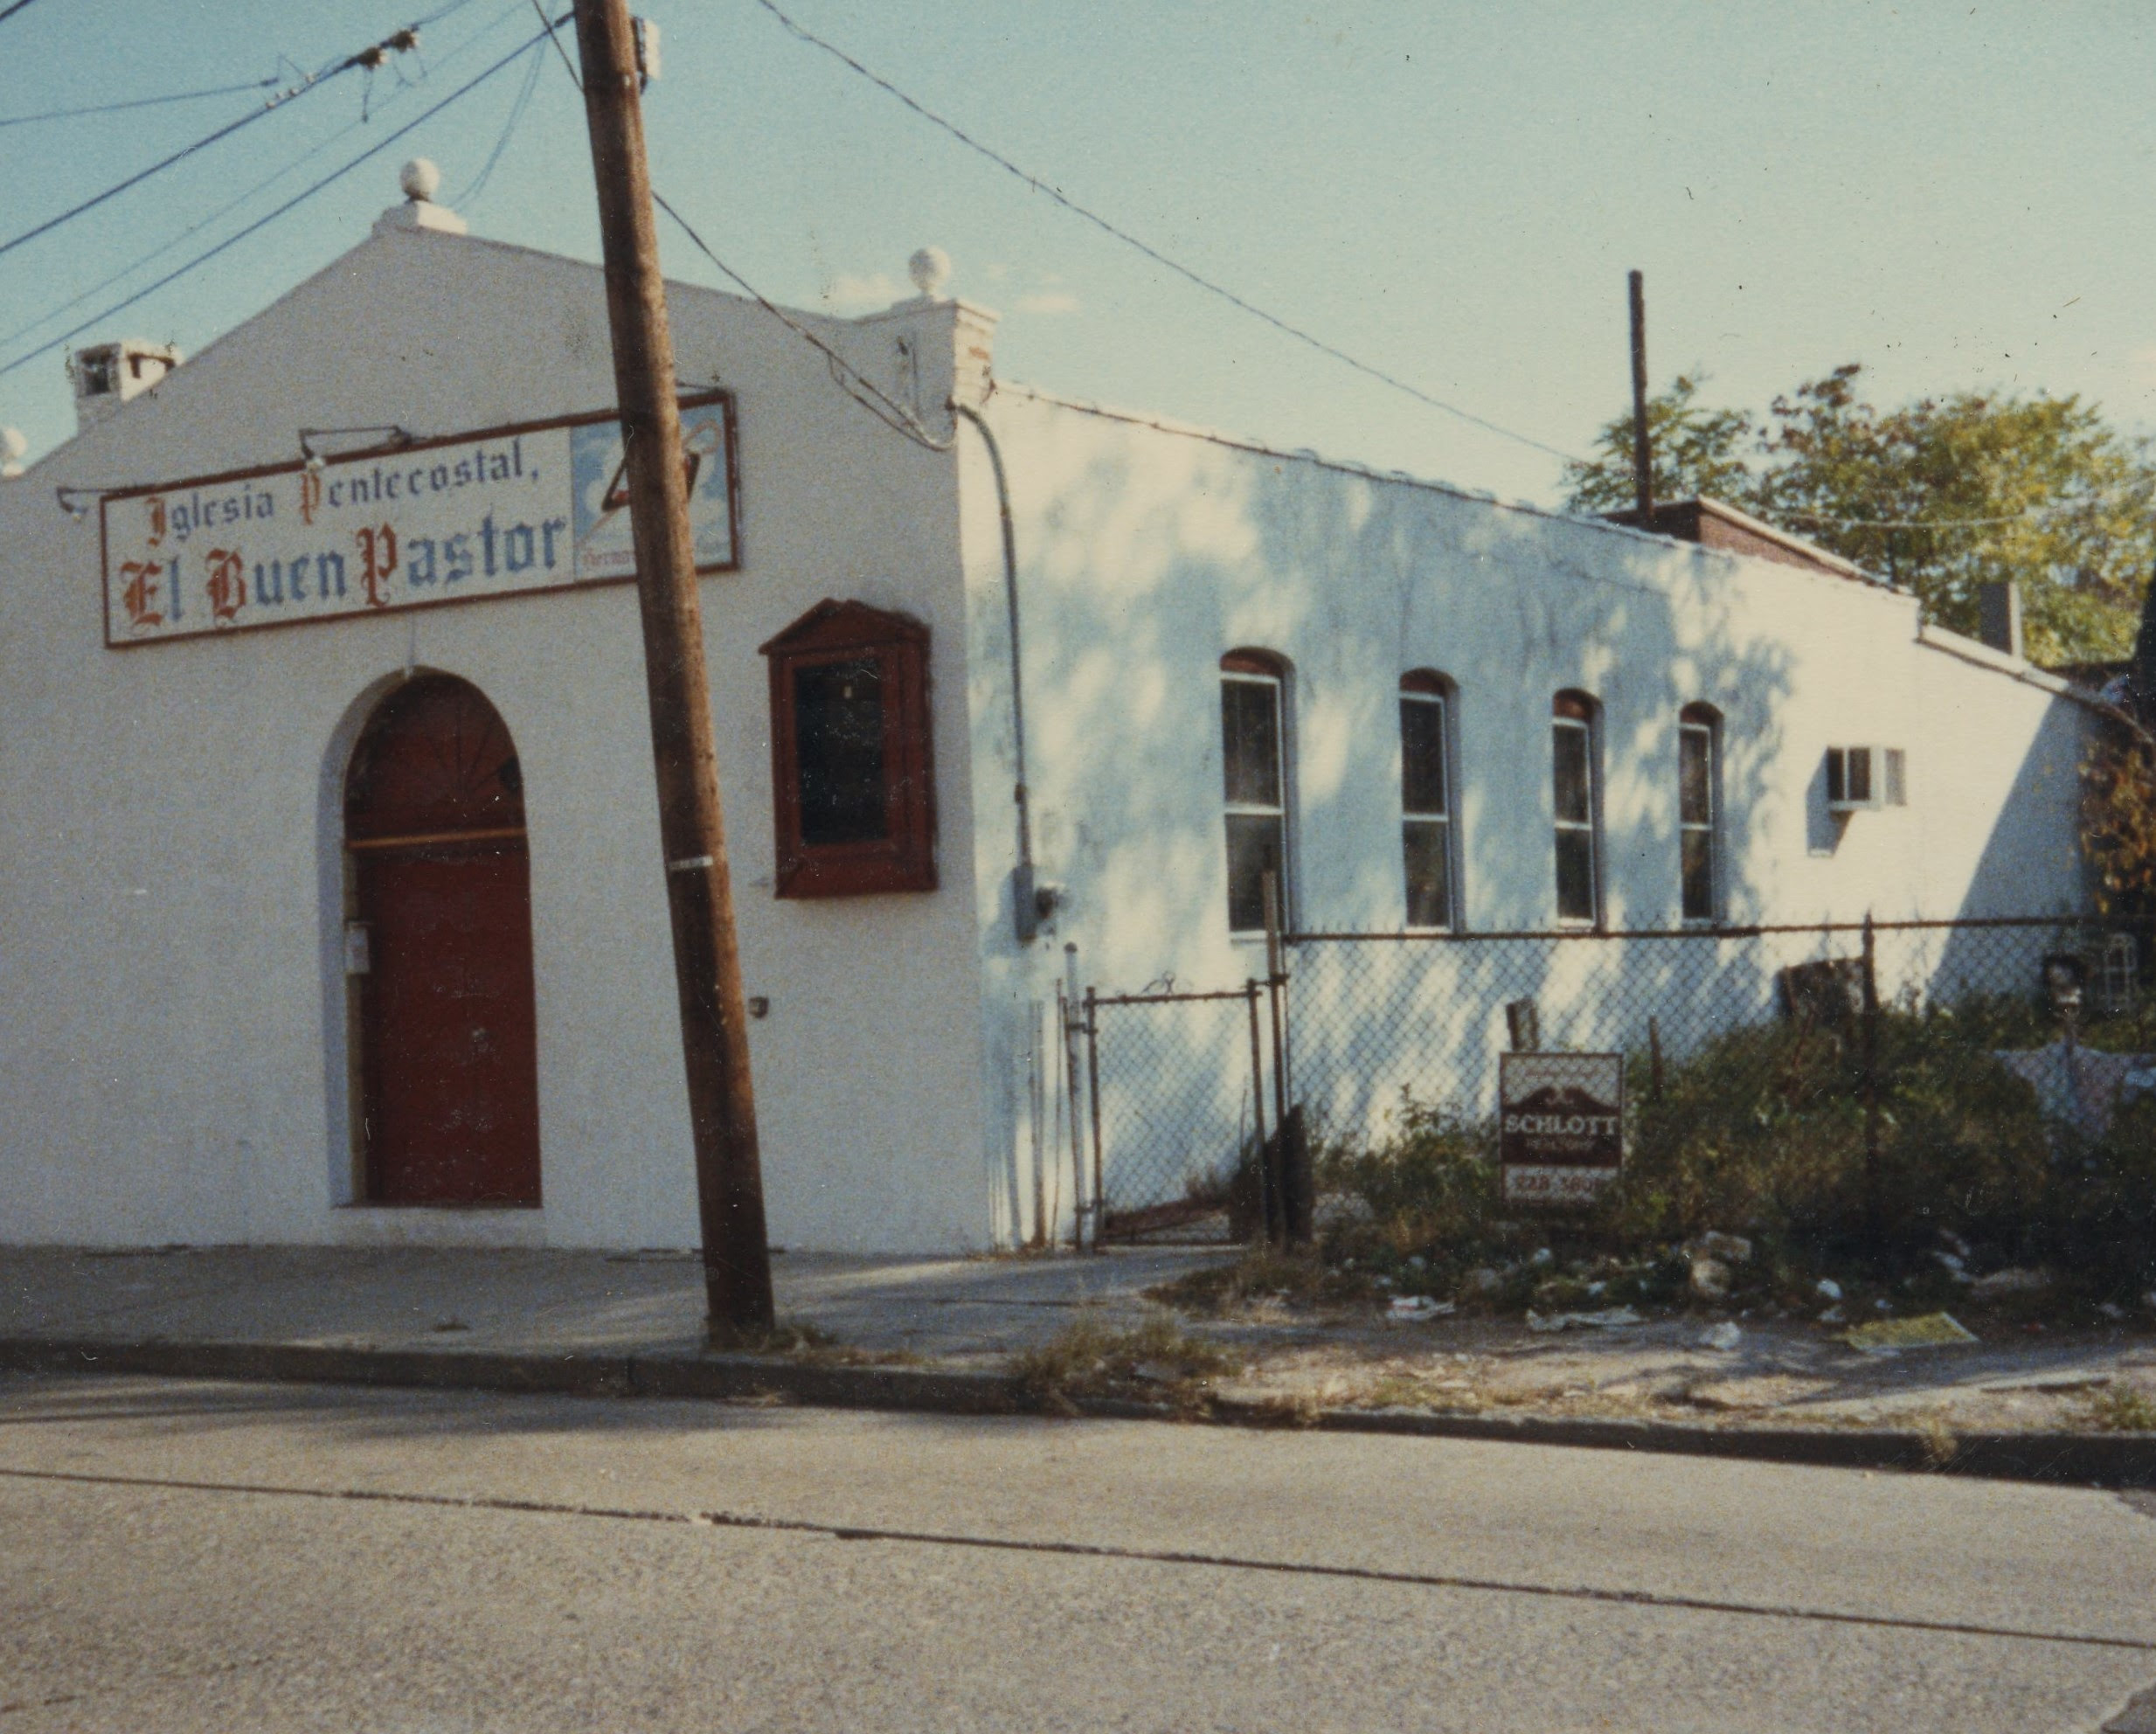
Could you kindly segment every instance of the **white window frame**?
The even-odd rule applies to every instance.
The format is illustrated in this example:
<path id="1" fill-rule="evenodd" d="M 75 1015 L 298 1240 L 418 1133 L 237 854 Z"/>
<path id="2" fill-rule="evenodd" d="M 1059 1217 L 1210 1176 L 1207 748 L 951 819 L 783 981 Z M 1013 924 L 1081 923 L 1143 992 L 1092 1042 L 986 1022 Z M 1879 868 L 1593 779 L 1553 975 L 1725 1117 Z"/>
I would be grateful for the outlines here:
<path id="1" fill-rule="evenodd" d="M 1723 806 L 1722 790 L 1722 726 L 1719 716 L 1706 706 L 1688 706 L 1680 717 L 1678 770 L 1679 908 L 1682 926 L 1706 927 L 1719 926 L 1724 919 L 1723 852 Z M 1704 822 L 1686 820 L 1683 809 L 1684 794 L 1683 746 L 1688 735 L 1705 738 L 1708 813 Z M 1708 856 L 1708 912 L 1699 914 L 1685 908 L 1684 837 L 1694 833 L 1705 836 Z"/>
<path id="2" fill-rule="evenodd" d="M 1239 683 L 1261 687 L 1271 690 L 1274 720 L 1275 782 L 1279 799 L 1272 805 L 1225 800 L 1224 792 L 1224 840 L 1227 829 L 1225 820 L 1238 817 L 1272 818 L 1278 825 L 1279 864 L 1275 884 L 1279 919 L 1284 931 L 1289 924 L 1292 905 L 1290 857 L 1287 697 L 1286 682 L 1283 674 L 1223 667 L 1218 672 L 1222 685 Z M 1264 938 L 1263 918 L 1256 927 L 1238 927 L 1234 925 L 1234 887 L 1231 876 L 1227 887 L 1231 939 Z M 1224 727 L 1222 740 L 1224 781 L 1228 746 Z M 1231 855 L 1226 864 L 1232 873 Z"/>
<path id="3" fill-rule="evenodd" d="M 1604 923 L 1603 853 L 1600 843 L 1602 793 L 1599 759 L 1600 706 L 1584 695 L 1567 694 L 1559 697 L 1577 696 L 1590 712 L 1584 719 L 1552 709 L 1550 741 L 1554 873 L 1557 858 L 1555 836 L 1566 833 L 1584 834 L 1587 840 L 1591 912 L 1585 916 L 1556 913 L 1556 925 L 1561 928 L 1598 930 Z M 1556 734 L 1559 729 L 1577 729 L 1584 739 L 1588 816 L 1584 822 L 1563 820 L 1556 813 Z M 1561 895 L 1553 879 L 1553 899 Z"/>
<path id="4" fill-rule="evenodd" d="M 1454 830 L 1455 787 L 1453 717 L 1449 683 L 1438 690 L 1405 684 L 1404 679 L 1397 692 L 1403 725 L 1406 705 L 1418 703 L 1436 711 L 1442 808 L 1438 812 L 1411 811 L 1407 807 L 1407 731 L 1402 726 L 1400 784 L 1404 928 L 1417 932 L 1457 932 L 1460 917 L 1460 891 Z M 1445 864 L 1445 905 L 1438 923 L 1415 923 L 1406 900 L 1406 843 L 1409 832 L 1418 826 L 1434 829 L 1438 832 L 1440 854 Z"/>

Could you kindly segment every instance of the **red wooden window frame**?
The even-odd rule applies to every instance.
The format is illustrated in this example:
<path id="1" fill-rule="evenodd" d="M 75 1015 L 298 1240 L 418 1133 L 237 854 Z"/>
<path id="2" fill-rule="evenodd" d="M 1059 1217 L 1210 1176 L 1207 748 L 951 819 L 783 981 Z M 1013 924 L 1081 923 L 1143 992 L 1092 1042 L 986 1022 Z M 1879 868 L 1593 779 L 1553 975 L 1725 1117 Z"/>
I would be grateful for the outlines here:
<path id="1" fill-rule="evenodd" d="M 932 722 L 929 702 L 927 628 L 914 620 L 858 602 L 825 600 L 760 648 L 769 673 L 776 857 L 775 894 L 780 898 L 815 898 L 936 890 Z M 873 659 L 888 697 L 882 713 L 886 835 L 867 841 L 810 845 L 803 836 L 794 683 L 801 669 L 860 659 Z"/>

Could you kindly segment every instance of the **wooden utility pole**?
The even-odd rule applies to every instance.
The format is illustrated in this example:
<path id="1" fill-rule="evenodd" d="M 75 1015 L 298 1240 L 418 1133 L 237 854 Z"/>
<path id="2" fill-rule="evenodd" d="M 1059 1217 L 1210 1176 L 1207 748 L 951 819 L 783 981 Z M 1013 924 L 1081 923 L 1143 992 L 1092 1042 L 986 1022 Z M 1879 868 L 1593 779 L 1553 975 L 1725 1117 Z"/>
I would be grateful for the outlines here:
<path id="1" fill-rule="evenodd" d="M 1647 406 L 1647 382 L 1643 274 L 1636 269 L 1629 272 L 1629 296 L 1631 334 L 1631 357 L 1633 393 L 1633 449 L 1636 502 L 1640 529 L 1650 530 L 1653 507 L 1652 452 Z"/>
<path id="2" fill-rule="evenodd" d="M 755 1111 L 681 439 L 674 361 L 648 169 L 633 23 L 625 0 L 576 0 L 575 14 L 594 172 L 642 626 L 662 842 L 697 1181 L 710 1326 L 719 1335 L 769 1330 L 774 1317 Z"/>

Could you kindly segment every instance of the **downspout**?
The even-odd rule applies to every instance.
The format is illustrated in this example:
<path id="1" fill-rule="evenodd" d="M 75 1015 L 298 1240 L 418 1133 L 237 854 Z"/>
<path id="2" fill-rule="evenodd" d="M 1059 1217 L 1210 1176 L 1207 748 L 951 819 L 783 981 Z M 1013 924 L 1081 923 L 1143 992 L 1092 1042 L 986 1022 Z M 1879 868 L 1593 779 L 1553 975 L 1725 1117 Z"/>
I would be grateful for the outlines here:
<path id="1" fill-rule="evenodd" d="M 1014 882 L 1013 911 L 1016 937 L 1022 945 L 1030 944 L 1037 935 L 1042 917 L 1032 848 L 1023 711 L 1019 596 L 1014 521 L 1007 475 L 998 443 L 984 418 L 974 408 L 954 400 L 949 405 L 954 414 L 970 422 L 980 432 L 990 460 L 997 491 L 1002 545 L 1009 649 L 1017 857 Z"/>

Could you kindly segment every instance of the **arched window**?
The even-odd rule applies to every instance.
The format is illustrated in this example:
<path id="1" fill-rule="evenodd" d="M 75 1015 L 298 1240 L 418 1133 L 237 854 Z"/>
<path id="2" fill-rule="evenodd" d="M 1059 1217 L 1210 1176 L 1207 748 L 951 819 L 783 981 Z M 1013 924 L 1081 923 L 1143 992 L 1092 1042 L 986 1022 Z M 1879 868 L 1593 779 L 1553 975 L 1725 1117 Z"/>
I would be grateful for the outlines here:
<path id="1" fill-rule="evenodd" d="M 1681 916 L 1688 922 L 1712 923 L 1721 917 L 1721 717 L 1712 706 L 1696 703 L 1685 706 L 1680 715 L 1678 804 Z"/>
<path id="2" fill-rule="evenodd" d="M 1553 704 L 1553 796 L 1557 919 L 1561 925 L 1592 925 L 1599 922 L 1601 911 L 1598 763 L 1599 754 L 1598 706 L 1590 696 L 1576 690 L 1558 693 Z"/>
<path id="3" fill-rule="evenodd" d="M 1450 732 L 1452 684 L 1437 672 L 1420 669 L 1401 677 L 1399 697 L 1402 818 L 1406 922 L 1411 928 L 1448 929 L 1455 924 L 1451 816 L 1452 801 Z"/>
<path id="4" fill-rule="evenodd" d="M 1230 929 L 1235 934 L 1261 933 L 1265 926 L 1265 878 L 1272 876 L 1282 923 L 1292 905 L 1286 875 L 1287 748 L 1285 727 L 1286 663 L 1269 653 L 1247 649 L 1231 652 L 1221 660 L 1224 781 Z"/>

